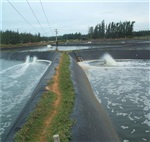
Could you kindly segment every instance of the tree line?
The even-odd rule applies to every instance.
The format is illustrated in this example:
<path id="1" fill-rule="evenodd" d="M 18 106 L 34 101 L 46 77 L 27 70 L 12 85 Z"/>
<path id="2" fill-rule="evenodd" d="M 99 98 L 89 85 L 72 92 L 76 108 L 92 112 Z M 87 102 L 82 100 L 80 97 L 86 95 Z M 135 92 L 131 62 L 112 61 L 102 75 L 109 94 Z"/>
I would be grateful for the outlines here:
<path id="1" fill-rule="evenodd" d="M 47 37 L 42 37 L 41 38 L 40 33 L 34 35 L 30 33 L 20 33 L 17 31 L 5 30 L 7 31 L 0 31 L 1 39 L 1 44 L 15 44 L 24 43 L 35 42 L 39 42 L 43 40 L 47 40 L 49 38 Z"/>
<path id="2" fill-rule="evenodd" d="M 103 38 L 101 39 L 108 38 L 128 38 L 133 37 L 148 36 L 150 35 L 150 31 L 149 30 L 141 31 L 133 31 L 135 21 L 134 23 L 134 21 L 116 22 L 118 23 L 112 22 L 108 24 L 105 24 L 105 23 L 104 19 L 100 24 L 97 24 L 94 28 L 93 26 L 89 27 L 88 32 L 89 33 L 84 35 L 79 32 L 78 34 L 77 32 L 75 33 L 65 34 L 61 36 L 58 36 L 58 40 L 64 41 L 71 40 L 83 40 L 94 39 Z M 33 42 L 50 41 L 55 41 L 56 37 L 55 36 L 47 37 L 45 36 L 41 37 L 40 33 L 36 34 L 26 33 L 20 33 L 17 31 L 5 30 L 7 31 L 0 31 L 0 43 L 3 44 L 16 44 Z"/>
<path id="3" fill-rule="evenodd" d="M 130 21 L 120 22 L 114 23 L 116 22 L 112 22 L 108 24 L 107 23 L 106 25 L 104 20 L 99 24 L 97 24 L 94 28 L 93 26 L 89 27 L 88 32 L 88 37 L 93 39 L 102 38 L 121 38 L 132 37 L 133 35 L 133 30 L 135 21 Z"/>
<path id="4" fill-rule="evenodd" d="M 72 34 L 74 33 L 68 34 L 64 34 L 62 37 L 62 39 L 67 39 L 65 40 L 72 39 L 81 39 L 82 36 L 80 32 L 79 33 L 75 32 L 77 33 Z"/>
<path id="5" fill-rule="evenodd" d="M 56 37 L 55 36 L 47 37 L 43 36 L 42 38 L 40 35 L 40 33 L 34 35 L 30 33 L 20 33 L 17 31 L 5 30 L 7 31 L 0 31 L 1 41 L 0 40 L 1 44 L 13 44 L 26 43 L 33 42 L 48 41 L 55 41 Z M 58 39 L 61 40 L 79 39 L 83 38 L 82 37 L 81 33 L 79 33 L 75 32 L 77 33 L 72 34 L 74 33 L 69 34 L 65 34 L 62 36 L 58 36 Z"/>
<path id="6" fill-rule="evenodd" d="M 142 31 L 135 31 L 133 32 L 133 36 L 139 37 L 146 36 L 150 36 L 150 30 L 146 30 Z"/>

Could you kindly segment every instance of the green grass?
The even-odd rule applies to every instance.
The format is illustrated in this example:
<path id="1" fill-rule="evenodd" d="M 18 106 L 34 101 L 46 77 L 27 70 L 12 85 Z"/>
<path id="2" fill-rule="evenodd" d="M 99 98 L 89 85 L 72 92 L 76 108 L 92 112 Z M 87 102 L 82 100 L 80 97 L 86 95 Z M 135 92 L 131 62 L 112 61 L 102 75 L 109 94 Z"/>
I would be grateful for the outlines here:
<path id="1" fill-rule="evenodd" d="M 70 75 L 71 75 L 69 68 L 70 62 L 68 55 L 64 53 L 62 56 L 62 61 L 60 65 L 59 87 L 60 88 L 61 96 L 61 100 L 60 104 L 58 108 L 58 112 L 54 117 L 50 126 L 52 126 L 47 129 L 47 141 L 53 142 L 53 135 L 55 134 L 59 134 L 60 136 L 60 140 L 63 142 L 69 142 L 71 138 L 71 128 L 73 124 L 74 120 L 71 120 L 70 115 L 72 112 L 74 104 L 74 91 L 73 86 Z M 44 93 L 41 98 L 34 112 L 32 112 L 27 121 L 20 131 L 16 134 L 15 141 L 18 142 L 38 142 L 38 138 L 40 137 L 40 130 L 43 129 L 43 123 L 48 113 L 50 113 L 56 108 L 53 108 L 53 103 L 56 99 L 56 94 L 53 93 L 49 91 L 45 93 Z M 51 85 L 55 81 L 51 81 L 47 84 Z"/>
<path id="2" fill-rule="evenodd" d="M 42 129 L 42 122 L 44 121 L 46 114 L 47 113 L 53 109 L 53 105 L 52 105 L 54 101 L 56 98 L 54 93 L 50 92 L 47 92 L 43 94 L 39 102 L 36 107 L 35 111 L 31 113 L 28 119 L 27 120 L 27 121 L 20 131 L 16 134 L 15 139 L 16 142 L 36 142 L 35 137 L 36 139 L 36 135 L 37 135 L 39 130 Z M 52 109 L 49 109 L 50 108 Z"/>
<path id="3" fill-rule="evenodd" d="M 74 91 L 72 82 L 70 76 L 71 74 L 69 69 L 70 61 L 68 56 L 69 55 L 64 53 L 62 59 L 63 57 L 62 63 L 60 67 L 60 81 L 59 85 L 62 96 L 62 100 L 60 108 L 60 110 L 54 120 L 53 123 L 51 130 L 52 130 L 52 135 L 57 134 L 61 135 L 60 136 L 60 140 L 63 142 L 69 142 L 71 138 L 71 128 L 74 122 L 74 121 L 70 119 L 70 115 L 72 112 L 74 104 Z M 49 141 L 52 141 L 52 137 L 49 137 Z"/>

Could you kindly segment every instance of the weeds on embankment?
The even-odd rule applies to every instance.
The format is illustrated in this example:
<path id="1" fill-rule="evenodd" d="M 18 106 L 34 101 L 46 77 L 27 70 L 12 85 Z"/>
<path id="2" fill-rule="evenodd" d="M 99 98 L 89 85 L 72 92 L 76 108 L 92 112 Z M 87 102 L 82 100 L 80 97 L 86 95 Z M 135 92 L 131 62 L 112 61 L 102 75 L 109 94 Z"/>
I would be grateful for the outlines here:
<path id="1" fill-rule="evenodd" d="M 59 89 L 60 94 L 59 95 L 59 102 L 57 107 L 55 106 L 56 102 L 58 102 L 58 94 L 53 92 L 50 90 L 43 94 L 39 102 L 36 107 L 35 111 L 31 113 L 27 121 L 22 128 L 16 135 L 15 138 L 15 142 L 26 142 L 26 141 L 30 142 L 53 141 L 53 135 L 58 133 L 60 137 L 60 141 L 65 142 L 69 142 L 71 138 L 71 128 L 73 124 L 73 120 L 71 120 L 70 115 L 72 112 L 74 104 L 74 94 L 73 83 L 72 83 L 70 75 L 71 75 L 69 68 L 70 62 L 68 55 L 64 53 L 61 59 L 60 64 L 56 71 L 58 74 L 58 79 L 56 80 L 55 79 L 49 83 L 49 88 L 56 83 L 55 81 L 57 81 Z M 50 123 L 46 123 L 49 118 L 52 118 Z"/>

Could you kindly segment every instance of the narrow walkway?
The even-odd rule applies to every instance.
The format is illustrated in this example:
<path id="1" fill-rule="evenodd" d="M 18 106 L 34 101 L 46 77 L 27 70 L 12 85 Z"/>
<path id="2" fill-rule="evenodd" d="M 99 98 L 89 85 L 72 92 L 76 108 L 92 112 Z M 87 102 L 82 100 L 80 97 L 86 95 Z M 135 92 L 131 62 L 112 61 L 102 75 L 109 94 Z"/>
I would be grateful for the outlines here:
<path id="1" fill-rule="evenodd" d="M 47 131 L 47 128 L 48 130 L 51 126 L 51 123 L 55 115 L 58 113 L 59 105 L 61 101 L 61 94 L 59 88 L 59 79 L 60 69 L 60 65 L 62 61 L 62 57 L 60 60 L 60 64 L 59 65 L 56 69 L 56 73 L 53 78 L 54 83 L 51 85 L 46 87 L 46 89 L 55 93 L 56 95 L 56 100 L 54 101 L 53 108 L 54 108 L 50 114 L 45 120 L 43 124 L 44 125 L 41 136 L 40 137 L 40 142 L 46 142 L 47 140 L 47 136 L 51 135 L 46 133 L 50 131 Z"/>

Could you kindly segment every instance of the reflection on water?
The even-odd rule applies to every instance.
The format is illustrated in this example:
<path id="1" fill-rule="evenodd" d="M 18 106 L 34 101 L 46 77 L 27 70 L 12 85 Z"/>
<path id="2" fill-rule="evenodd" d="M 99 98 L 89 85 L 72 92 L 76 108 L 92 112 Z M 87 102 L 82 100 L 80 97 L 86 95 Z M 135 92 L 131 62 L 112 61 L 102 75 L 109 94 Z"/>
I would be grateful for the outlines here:
<path id="1" fill-rule="evenodd" d="M 150 61 L 148 60 L 142 61 L 144 60 L 116 60 L 114 64 L 110 64 L 109 60 L 109 64 L 101 58 L 100 60 L 94 61 L 85 61 L 80 63 L 80 64 L 86 73 L 89 79 L 93 89 L 94 93 L 99 101 L 104 107 L 108 113 L 113 122 L 117 132 L 121 140 L 125 142 L 132 141 L 130 142 L 135 142 L 150 141 L 150 92 L 149 88 L 150 80 Z"/>

